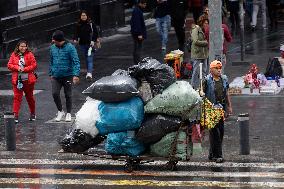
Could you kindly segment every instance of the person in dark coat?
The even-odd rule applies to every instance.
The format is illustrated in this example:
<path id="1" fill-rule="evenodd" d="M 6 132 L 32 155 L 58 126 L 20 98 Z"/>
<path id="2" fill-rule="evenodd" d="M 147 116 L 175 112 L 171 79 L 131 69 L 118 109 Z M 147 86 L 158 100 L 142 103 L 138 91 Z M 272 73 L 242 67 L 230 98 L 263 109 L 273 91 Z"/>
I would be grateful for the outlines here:
<path id="1" fill-rule="evenodd" d="M 89 81 L 91 81 L 93 76 L 92 77 L 93 67 L 93 62 L 94 52 L 93 50 L 88 53 L 89 49 L 93 49 L 94 48 L 96 43 L 100 43 L 100 41 L 98 37 L 98 33 L 96 25 L 92 22 L 86 11 L 82 10 L 84 11 L 81 11 L 79 20 L 76 26 L 75 34 L 74 37 L 74 41 L 75 43 L 79 42 L 80 48 L 85 58 L 87 71 L 86 78 Z"/>
<path id="2" fill-rule="evenodd" d="M 203 8 L 204 4 L 203 0 L 189 0 L 189 7 L 192 11 L 193 16 L 195 24 L 197 24 L 198 18 L 202 15 L 203 11 Z"/>
<path id="3" fill-rule="evenodd" d="M 266 3 L 268 11 L 268 15 L 270 20 L 270 29 L 277 29 L 278 25 L 277 18 L 277 13 L 278 5 L 280 2 L 280 0 L 267 0 Z"/>
<path id="4" fill-rule="evenodd" d="M 142 47 L 143 41 L 147 38 L 147 34 L 146 27 L 143 15 L 143 11 L 142 11 L 146 6 L 146 0 L 139 0 L 138 4 L 137 5 L 133 10 L 132 15 L 130 22 L 131 29 L 131 33 L 134 43 L 134 48 L 133 55 L 134 63 L 137 64 L 140 62 L 141 58 L 142 51 Z"/>
<path id="5" fill-rule="evenodd" d="M 179 50 L 184 51 L 185 39 L 185 20 L 188 10 L 188 4 L 187 0 L 169 0 L 170 12 L 171 17 L 172 21 L 171 22 L 173 27 L 174 27 L 178 41 L 178 46 Z"/>

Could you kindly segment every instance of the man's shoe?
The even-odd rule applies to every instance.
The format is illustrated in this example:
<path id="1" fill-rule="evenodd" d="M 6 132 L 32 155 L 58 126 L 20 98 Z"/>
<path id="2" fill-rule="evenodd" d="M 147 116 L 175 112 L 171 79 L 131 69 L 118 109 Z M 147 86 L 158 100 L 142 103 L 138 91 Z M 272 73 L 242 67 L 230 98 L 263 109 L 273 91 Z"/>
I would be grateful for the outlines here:
<path id="1" fill-rule="evenodd" d="M 216 158 L 215 162 L 218 163 L 223 163 L 224 161 L 224 159 L 222 158 Z"/>
<path id="2" fill-rule="evenodd" d="M 19 123 L 19 121 L 18 116 L 15 116 L 14 119 L 15 124 Z"/>
<path id="3" fill-rule="evenodd" d="M 65 114 L 64 111 L 58 111 L 57 116 L 55 119 L 56 122 L 60 122 L 62 118 L 63 118 Z"/>
<path id="4" fill-rule="evenodd" d="M 65 119 L 66 122 L 71 122 L 71 113 L 67 113 Z"/>
<path id="5" fill-rule="evenodd" d="M 87 73 L 86 78 L 87 81 L 92 81 L 92 73 Z"/>
<path id="6" fill-rule="evenodd" d="M 35 121 L 36 119 L 36 118 L 35 114 L 31 114 L 29 120 L 30 121 Z"/>

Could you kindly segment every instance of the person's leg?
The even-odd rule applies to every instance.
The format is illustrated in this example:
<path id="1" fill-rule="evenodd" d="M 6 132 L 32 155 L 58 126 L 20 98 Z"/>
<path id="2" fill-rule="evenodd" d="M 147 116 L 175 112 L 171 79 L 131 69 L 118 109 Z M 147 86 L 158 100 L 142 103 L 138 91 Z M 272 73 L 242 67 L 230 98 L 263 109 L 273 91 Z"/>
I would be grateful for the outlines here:
<path id="1" fill-rule="evenodd" d="M 60 91 L 62 87 L 62 85 L 61 80 L 53 78 L 51 81 L 52 85 L 52 95 L 55 103 L 58 110 L 58 111 L 62 112 L 63 108 L 62 110 L 62 105 L 60 95 Z"/>
<path id="2" fill-rule="evenodd" d="M 24 84 L 24 88 L 23 88 L 27 102 L 30 110 L 30 114 L 33 115 L 35 115 L 35 101 L 33 93 L 34 89 L 34 84 L 28 84 L 27 82 L 25 83 Z"/>
<path id="3" fill-rule="evenodd" d="M 209 159 L 212 158 L 223 158 L 222 149 L 222 144 L 224 133 L 224 122 L 222 121 L 220 121 L 215 127 L 209 130 L 209 139 L 210 143 L 209 154 Z"/>
<path id="4" fill-rule="evenodd" d="M 222 148 L 222 144 L 224 135 L 224 121 L 222 120 L 221 119 L 219 123 L 218 124 L 218 128 L 217 126 L 218 131 L 217 150 L 217 158 L 223 158 Z"/>
<path id="5" fill-rule="evenodd" d="M 177 19 L 173 21 L 173 25 L 175 29 L 176 34 L 178 42 L 178 46 L 179 50 L 184 51 L 185 37 L 185 31 L 184 24 L 185 20 L 183 19 L 177 20 Z"/>
<path id="6" fill-rule="evenodd" d="M 208 75 L 209 71 L 208 67 L 209 69 L 208 60 L 206 59 L 202 59 L 200 62 L 204 63 L 202 65 L 202 73 L 204 78 L 206 75 Z"/>
<path id="7" fill-rule="evenodd" d="M 257 17 L 259 9 L 259 5 L 257 4 L 253 4 L 253 13 L 251 26 L 254 27 L 256 27 L 257 23 Z"/>
<path id="8" fill-rule="evenodd" d="M 95 55 L 95 51 L 93 50 L 91 54 L 91 56 L 87 56 L 87 73 L 91 73 L 92 75 L 93 71 L 93 60 Z"/>
<path id="9" fill-rule="evenodd" d="M 200 10 L 196 7 L 194 7 L 192 11 L 193 16 L 195 24 L 197 24 L 197 22 L 200 16 Z"/>
<path id="10" fill-rule="evenodd" d="M 266 4 L 265 0 L 262 0 L 261 8 L 262 12 L 262 22 L 263 20 L 262 24 L 263 28 L 266 28 L 267 26 L 267 21 L 266 8 Z"/>
<path id="11" fill-rule="evenodd" d="M 84 57 L 85 61 L 85 63 L 87 71 L 88 73 L 88 60 L 87 62 L 88 56 L 88 46 L 86 45 L 80 45 L 80 49 Z"/>
<path id="12" fill-rule="evenodd" d="M 169 20 L 168 16 L 164 16 L 166 17 L 163 17 L 162 26 L 162 49 L 165 50 L 166 50 L 167 43 L 168 41 L 168 18 Z"/>
<path id="13" fill-rule="evenodd" d="M 134 63 L 137 64 L 139 63 L 141 59 L 142 49 L 142 41 L 144 40 L 139 40 L 135 38 L 133 38 L 134 44 L 134 51 L 133 53 Z"/>
<path id="14" fill-rule="evenodd" d="M 230 17 L 229 17 L 231 24 L 231 29 L 233 30 L 237 29 L 236 28 L 235 17 L 234 19 L 235 15 L 233 14 L 234 10 L 234 6 L 233 2 L 229 1 L 229 5 Z"/>
<path id="15" fill-rule="evenodd" d="M 196 59 L 192 59 L 192 70 L 193 68 L 192 73 L 191 84 L 194 89 L 198 89 L 199 87 L 200 82 L 199 73 L 199 68 L 200 60 Z"/>
<path id="16" fill-rule="evenodd" d="M 17 118 L 19 116 L 19 112 L 22 100 L 23 92 L 23 91 L 18 89 L 17 86 L 18 85 L 13 85 L 14 98 L 13 99 L 13 112 Z"/>
<path id="17" fill-rule="evenodd" d="M 222 54 L 222 74 L 226 73 L 224 72 L 226 64 L 227 64 L 227 61 L 226 54 Z"/>
<path id="18" fill-rule="evenodd" d="M 67 113 L 71 113 L 72 107 L 72 84 L 73 80 L 72 82 L 73 77 L 67 77 L 63 79 L 63 85 L 66 102 L 66 105 Z"/>
<path id="19" fill-rule="evenodd" d="M 158 33 L 160 37 L 161 43 L 163 43 L 162 27 L 162 18 L 156 18 L 156 30 Z"/>

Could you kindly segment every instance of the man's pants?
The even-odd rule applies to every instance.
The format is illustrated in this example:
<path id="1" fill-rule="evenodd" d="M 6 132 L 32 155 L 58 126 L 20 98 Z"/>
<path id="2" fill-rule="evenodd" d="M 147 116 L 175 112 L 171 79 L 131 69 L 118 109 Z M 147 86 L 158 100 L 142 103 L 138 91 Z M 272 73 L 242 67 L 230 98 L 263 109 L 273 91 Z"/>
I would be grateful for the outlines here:
<path id="1" fill-rule="evenodd" d="M 240 21 L 239 18 L 239 1 L 229 1 L 229 7 L 230 15 L 230 19 L 232 26 L 231 26 L 233 30 L 237 29 L 239 26 Z"/>
<path id="2" fill-rule="evenodd" d="M 170 30 L 171 24 L 171 19 L 169 15 L 167 15 L 161 18 L 156 18 L 156 29 L 160 36 L 162 44 L 162 47 L 166 48 L 166 47 L 168 40 L 168 31 Z"/>
<path id="3" fill-rule="evenodd" d="M 204 78 L 208 73 L 208 66 L 207 61 L 208 63 L 207 59 L 192 59 L 193 65 L 192 64 L 193 68 L 192 76 L 191 80 L 191 84 L 194 89 L 198 89 L 200 86 L 200 63 L 204 63 L 202 65 L 202 74 Z"/>
<path id="4" fill-rule="evenodd" d="M 28 81 L 23 81 L 23 89 L 21 90 L 20 91 L 17 87 L 17 85 L 13 85 L 14 98 L 13 103 L 13 111 L 16 117 L 17 115 L 18 117 L 23 95 L 24 92 L 30 111 L 31 114 L 35 114 L 35 101 L 33 93 L 34 89 L 34 84 L 28 84 Z"/>
<path id="5" fill-rule="evenodd" d="M 185 18 L 181 19 L 172 19 L 172 24 L 175 30 L 179 46 L 179 50 L 184 51 L 185 39 Z"/>
<path id="6" fill-rule="evenodd" d="M 266 5 L 265 0 L 263 0 L 259 3 L 257 3 L 253 4 L 253 10 L 252 21 L 251 26 L 256 27 L 257 23 L 257 17 L 259 10 L 259 8 L 261 8 L 262 16 L 262 22 L 263 20 L 262 24 L 263 28 L 266 28 L 267 24 L 266 17 Z"/>
<path id="7" fill-rule="evenodd" d="M 221 158 L 223 157 L 222 150 L 222 145 L 224 133 L 224 122 L 222 119 L 215 127 L 209 130 L 209 139 L 210 143 L 209 156 L 211 158 Z"/>
<path id="8" fill-rule="evenodd" d="M 85 58 L 87 71 L 88 73 L 92 73 L 93 71 L 93 63 L 94 51 L 92 51 L 91 56 L 88 56 L 88 50 L 90 46 L 91 45 L 80 45 L 81 52 L 82 52 Z"/>
<path id="9" fill-rule="evenodd" d="M 60 92 L 62 87 L 64 88 L 64 92 L 66 100 L 66 105 L 67 113 L 71 113 L 72 105 L 72 84 L 73 76 L 68 76 L 70 77 L 57 78 L 53 78 L 52 81 L 52 95 L 55 103 L 57 107 L 58 111 L 62 111 L 62 105 L 60 96 Z"/>
<path id="10" fill-rule="evenodd" d="M 134 44 L 133 59 L 135 64 L 138 64 L 141 60 L 142 50 L 142 46 L 143 40 L 139 40 L 138 38 L 134 37 L 133 38 Z"/>

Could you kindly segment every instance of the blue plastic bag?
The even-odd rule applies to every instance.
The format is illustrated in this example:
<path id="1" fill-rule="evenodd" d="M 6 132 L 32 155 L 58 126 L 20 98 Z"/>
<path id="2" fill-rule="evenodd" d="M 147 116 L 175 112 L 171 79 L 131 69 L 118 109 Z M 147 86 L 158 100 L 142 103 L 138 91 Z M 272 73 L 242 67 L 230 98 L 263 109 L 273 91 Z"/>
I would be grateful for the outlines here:
<path id="1" fill-rule="evenodd" d="M 115 103 L 108 103 L 102 102 L 99 106 L 98 108 L 100 113 L 100 119 L 96 122 L 96 126 L 99 131 L 99 134 L 104 135 L 111 133 L 121 132 L 129 130 L 133 130 L 139 128 L 141 124 L 144 117 L 144 107 L 142 99 L 138 97 L 134 97 L 126 101 Z"/>
<path id="2" fill-rule="evenodd" d="M 127 132 L 113 133 L 108 134 L 107 139 L 105 146 L 105 151 L 106 149 L 107 153 L 117 155 L 122 155 L 137 156 L 141 154 L 145 151 L 145 147 L 144 147 L 143 143 L 142 143 L 138 141 L 134 138 L 134 131 L 125 131 Z"/>

